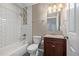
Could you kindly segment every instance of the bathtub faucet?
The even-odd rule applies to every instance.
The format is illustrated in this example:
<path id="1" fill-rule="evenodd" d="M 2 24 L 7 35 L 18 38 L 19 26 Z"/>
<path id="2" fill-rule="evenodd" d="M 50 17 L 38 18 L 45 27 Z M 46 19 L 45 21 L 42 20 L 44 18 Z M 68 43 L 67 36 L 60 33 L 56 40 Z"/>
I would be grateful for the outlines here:
<path id="1" fill-rule="evenodd" d="M 22 40 L 25 40 L 26 38 L 26 34 L 23 34 L 22 37 L 23 37 Z"/>

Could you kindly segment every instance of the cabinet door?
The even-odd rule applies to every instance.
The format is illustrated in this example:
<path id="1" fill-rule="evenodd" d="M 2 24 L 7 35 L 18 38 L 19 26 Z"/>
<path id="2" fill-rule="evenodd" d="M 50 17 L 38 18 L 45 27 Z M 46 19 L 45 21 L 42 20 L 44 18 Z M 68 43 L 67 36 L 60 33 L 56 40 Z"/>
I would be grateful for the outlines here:
<path id="1" fill-rule="evenodd" d="M 54 45 L 55 47 L 51 49 L 54 49 L 54 55 L 57 56 L 64 56 L 65 55 L 64 50 L 64 45 L 62 44 L 63 45 L 58 44 L 60 45 L 56 44 Z"/>
<path id="2" fill-rule="evenodd" d="M 49 56 L 65 56 L 66 54 L 66 50 L 65 46 L 66 48 L 65 41 L 66 40 L 52 40 L 54 41 L 47 39 L 49 40 L 45 40 L 44 45 L 45 43 L 44 48 L 44 55 Z"/>
<path id="3" fill-rule="evenodd" d="M 52 48 L 52 44 L 50 43 L 45 42 L 44 51 L 44 55 L 49 56 L 55 55 L 54 54 L 54 50 L 56 49 Z"/>

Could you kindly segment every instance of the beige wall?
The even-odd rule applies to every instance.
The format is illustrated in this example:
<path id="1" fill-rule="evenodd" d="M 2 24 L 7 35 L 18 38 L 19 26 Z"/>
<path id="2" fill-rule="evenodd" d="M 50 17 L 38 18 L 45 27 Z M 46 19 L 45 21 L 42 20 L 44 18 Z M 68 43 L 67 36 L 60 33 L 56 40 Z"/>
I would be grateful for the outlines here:
<path id="1" fill-rule="evenodd" d="M 32 6 L 32 31 L 33 35 L 42 35 L 46 33 L 47 31 L 47 4 L 36 4 Z"/>

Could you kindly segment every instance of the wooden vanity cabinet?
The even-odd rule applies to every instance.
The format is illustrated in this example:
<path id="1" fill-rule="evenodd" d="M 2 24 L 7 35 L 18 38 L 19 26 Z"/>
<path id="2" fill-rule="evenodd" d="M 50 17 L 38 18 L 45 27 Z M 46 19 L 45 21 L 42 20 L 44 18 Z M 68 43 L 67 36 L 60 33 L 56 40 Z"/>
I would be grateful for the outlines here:
<path id="1" fill-rule="evenodd" d="M 66 56 L 66 39 L 56 38 L 52 38 L 44 37 L 44 56 Z"/>

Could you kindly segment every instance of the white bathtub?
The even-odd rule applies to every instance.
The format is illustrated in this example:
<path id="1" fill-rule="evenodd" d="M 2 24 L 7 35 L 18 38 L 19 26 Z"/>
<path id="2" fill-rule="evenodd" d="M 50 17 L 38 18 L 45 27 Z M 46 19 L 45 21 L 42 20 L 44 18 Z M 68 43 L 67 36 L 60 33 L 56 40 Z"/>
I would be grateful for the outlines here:
<path id="1" fill-rule="evenodd" d="M 3 48 L 0 48 L 0 56 L 21 56 L 28 51 L 26 49 L 29 44 L 26 42 L 25 44 L 24 41 L 20 41 L 22 42 L 17 42 L 14 44 L 7 46 Z"/>

